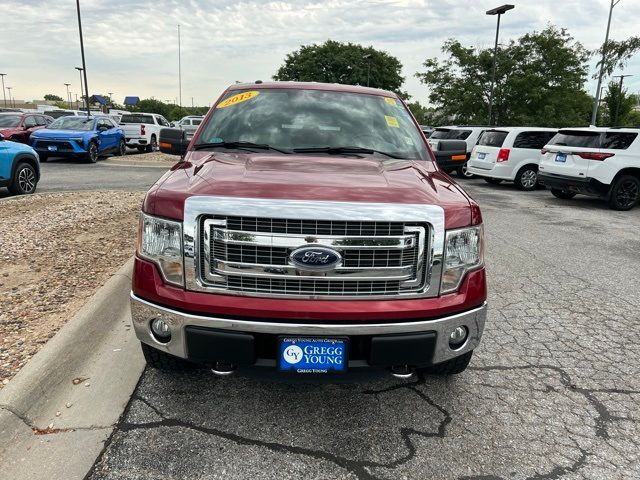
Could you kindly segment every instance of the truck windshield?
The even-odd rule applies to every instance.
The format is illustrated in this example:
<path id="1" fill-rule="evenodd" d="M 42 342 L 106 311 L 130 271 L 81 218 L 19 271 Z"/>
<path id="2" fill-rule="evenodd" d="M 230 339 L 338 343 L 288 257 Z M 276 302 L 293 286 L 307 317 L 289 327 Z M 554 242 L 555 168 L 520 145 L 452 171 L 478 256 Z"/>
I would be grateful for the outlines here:
<path id="1" fill-rule="evenodd" d="M 87 131 L 92 130 L 94 119 L 85 117 L 77 116 L 64 116 L 66 117 L 61 117 L 53 121 L 47 128 L 51 129 L 68 130 L 85 130 Z"/>
<path id="2" fill-rule="evenodd" d="M 21 117 L 20 115 L 0 115 L 0 127 L 16 127 L 19 125 Z"/>
<path id="3" fill-rule="evenodd" d="M 371 95 L 309 89 L 261 89 L 263 90 L 231 91 L 218 103 L 212 116 L 208 118 L 194 147 L 237 142 L 251 143 L 291 152 L 299 151 L 311 154 L 368 154 L 389 160 L 393 158 L 418 159 L 425 160 L 430 158 L 421 135 L 403 104 L 394 98 Z"/>

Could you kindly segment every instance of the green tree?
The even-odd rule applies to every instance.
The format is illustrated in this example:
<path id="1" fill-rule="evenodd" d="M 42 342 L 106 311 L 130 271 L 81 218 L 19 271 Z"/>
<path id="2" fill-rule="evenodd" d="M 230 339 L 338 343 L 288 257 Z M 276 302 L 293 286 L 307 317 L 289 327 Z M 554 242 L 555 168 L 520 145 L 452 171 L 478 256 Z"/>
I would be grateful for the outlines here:
<path id="1" fill-rule="evenodd" d="M 636 99 L 634 95 L 629 95 L 627 90 L 623 89 L 620 93 L 620 86 L 618 82 L 613 81 L 608 84 L 607 91 L 604 98 L 604 108 L 602 114 L 602 124 L 610 126 L 632 126 L 637 125 L 634 114 L 632 115 L 634 106 L 636 105 Z"/>
<path id="2" fill-rule="evenodd" d="M 369 77 L 369 86 L 397 92 L 405 98 L 409 96 L 400 90 L 405 79 L 401 75 L 402 65 L 398 59 L 385 52 L 373 48 L 351 43 L 343 43 L 331 40 L 327 40 L 324 44 L 302 45 L 299 49 L 288 54 L 284 62 L 272 79 L 279 81 L 298 81 L 336 83 L 354 85 L 366 85 Z"/>
<path id="3" fill-rule="evenodd" d="M 626 40 L 620 41 L 610 40 L 604 45 L 592 53 L 600 58 L 597 64 L 596 72 L 593 78 L 598 78 L 600 66 L 602 63 L 602 54 L 604 49 L 606 49 L 606 56 L 603 71 L 605 76 L 611 76 L 616 68 L 623 69 L 627 63 L 636 53 L 640 51 L 640 37 L 631 37 Z"/>
<path id="4" fill-rule="evenodd" d="M 44 100 L 49 101 L 63 101 L 63 100 L 60 96 L 53 94 L 48 94 L 44 95 Z"/>
<path id="5" fill-rule="evenodd" d="M 516 40 L 512 40 L 498 51 L 493 107 L 492 124 L 507 125 L 528 125 L 561 126 L 587 124 L 589 116 L 591 98 L 584 90 L 588 74 L 589 52 L 563 29 L 549 26 L 545 30 L 527 34 Z M 425 71 L 415 74 L 431 90 L 429 99 L 440 118 L 447 119 L 447 123 L 485 124 L 487 120 L 490 86 L 493 62 L 493 49 L 477 49 L 463 46 L 458 40 L 450 39 L 443 45 L 442 50 L 447 56 L 446 60 L 428 59 L 424 62 Z"/>
<path id="6" fill-rule="evenodd" d="M 187 115 L 205 115 L 208 111 L 210 107 L 179 107 L 178 105 L 165 103 L 156 99 L 142 99 L 137 105 L 130 108 L 129 110 L 132 111 L 160 114 L 170 121 L 176 121 Z"/>

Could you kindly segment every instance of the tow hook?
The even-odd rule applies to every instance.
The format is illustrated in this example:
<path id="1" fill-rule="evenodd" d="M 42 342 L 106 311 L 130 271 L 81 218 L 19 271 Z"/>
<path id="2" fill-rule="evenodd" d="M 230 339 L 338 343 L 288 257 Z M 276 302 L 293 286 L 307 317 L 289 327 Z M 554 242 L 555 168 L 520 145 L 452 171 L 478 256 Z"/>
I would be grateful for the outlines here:
<path id="1" fill-rule="evenodd" d="M 400 365 L 396 366 L 391 366 L 391 375 L 396 378 L 401 379 L 410 379 L 415 374 L 415 370 L 411 367 L 407 365 Z"/>
<path id="2" fill-rule="evenodd" d="M 211 370 L 212 373 L 218 376 L 227 376 L 232 375 L 235 371 L 237 367 L 235 366 L 236 365 L 216 362 Z"/>

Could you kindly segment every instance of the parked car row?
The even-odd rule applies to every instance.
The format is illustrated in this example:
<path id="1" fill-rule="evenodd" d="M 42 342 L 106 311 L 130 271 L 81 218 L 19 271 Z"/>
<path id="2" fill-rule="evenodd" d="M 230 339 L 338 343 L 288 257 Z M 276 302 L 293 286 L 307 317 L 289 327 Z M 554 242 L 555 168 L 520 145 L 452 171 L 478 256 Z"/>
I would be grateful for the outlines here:
<path id="1" fill-rule="evenodd" d="M 513 182 L 520 190 L 531 191 L 544 184 L 557 198 L 568 199 L 580 194 L 604 198 L 615 210 L 628 210 L 640 202 L 640 128 L 592 127 L 567 128 L 521 127 L 445 126 L 436 128 L 427 139 L 441 168 L 448 173 L 456 172 L 459 177 L 481 177 L 490 184 Z"/>

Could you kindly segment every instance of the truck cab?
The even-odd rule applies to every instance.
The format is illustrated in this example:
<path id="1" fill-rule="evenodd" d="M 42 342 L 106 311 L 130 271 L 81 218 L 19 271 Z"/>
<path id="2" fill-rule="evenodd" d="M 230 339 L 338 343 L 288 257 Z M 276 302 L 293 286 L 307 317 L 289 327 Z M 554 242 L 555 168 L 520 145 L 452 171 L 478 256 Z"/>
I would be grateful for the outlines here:
<path id="1" fill-rule="evenodd" d="M 418 370 L 452 375 L 464 371 L 480 341 L 487 313 L 482 215 L 476 202 L 439 168 L 422 132 L 404 102 L 395 93 L 371 88 L 313 83 L 273 83 L 231 85 L 218 99 L 191 140 L 180 129 L 162 129 L 159 144 L 162 152 L 181 155 L 181 160 L 150 189 L 143 202 L 131 297 L 133 324 L 147 362 L 152 367 L 177 370 L 203 364 L 221 376 L 246 368 L 260 368 L 292 375 L 333 375 L 363 368 L 385 369 L 400 377 Z"/>

